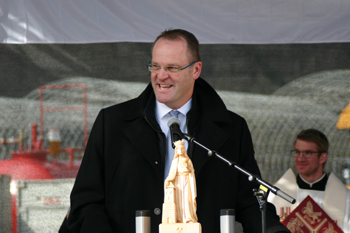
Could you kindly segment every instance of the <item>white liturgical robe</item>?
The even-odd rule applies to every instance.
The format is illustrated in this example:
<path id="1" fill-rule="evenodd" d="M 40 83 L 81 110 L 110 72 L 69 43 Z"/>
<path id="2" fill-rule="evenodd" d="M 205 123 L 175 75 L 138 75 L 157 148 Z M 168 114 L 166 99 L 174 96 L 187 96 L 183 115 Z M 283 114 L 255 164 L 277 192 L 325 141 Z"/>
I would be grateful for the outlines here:
<path id="1" fill-rule="evenodd" d="M 344 233 L 350 233 L 350 190 L 332 173 L 329 175 L 325 190 L 325 191 L 308 190 L 299 188 L 296 181 L 296 177 L 291 168 L 276 182 L 275 186 L 296 199 L 296 203 L 292 204 L 277 196 L 271 193 L 269 194 L 268 201 L 274 204 L 276 208 L 278 215 L 283 216 L 283 212 L 282 214 L 281 211 L 288 211 L 292 212 L 305 198 L 308 194 L 332 219 L 337 221 L 337 225 L 342 229 Z"/>

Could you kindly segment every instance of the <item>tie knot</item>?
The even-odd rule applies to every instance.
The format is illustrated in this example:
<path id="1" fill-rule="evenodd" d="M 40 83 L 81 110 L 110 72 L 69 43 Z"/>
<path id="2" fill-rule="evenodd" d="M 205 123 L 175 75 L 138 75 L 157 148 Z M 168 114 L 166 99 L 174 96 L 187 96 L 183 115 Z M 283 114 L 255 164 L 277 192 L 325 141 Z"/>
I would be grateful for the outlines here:
<path id="1" fill-rule="evenodd" d="M 175 110 L 170 111 L 169 113 L 171 117 L 175 117 L 178 118 L 179 111 Z"/>

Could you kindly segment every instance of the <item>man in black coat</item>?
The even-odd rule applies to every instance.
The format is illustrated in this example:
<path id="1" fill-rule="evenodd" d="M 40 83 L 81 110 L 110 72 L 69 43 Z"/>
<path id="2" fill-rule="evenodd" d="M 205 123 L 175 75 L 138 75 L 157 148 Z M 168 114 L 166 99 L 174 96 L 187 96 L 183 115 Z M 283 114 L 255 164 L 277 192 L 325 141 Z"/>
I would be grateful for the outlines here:
<path id="1" fill-rule="evenodd" d="M 152 51 L 152 59 L 148 66 L 151 73 L 151 82 L 143 92 L 135 99 L 101 110 L 93 126 L 82 163 L 71 196 L 71 209 L 68 220 L 69 229 L 73 232 L 95 232 L 135 233 L 135 210 L 151 210 L 151 232 L 156 233 L 161 220 L 164 197 L 164 171 L 166 162 L 171 156 L 167 139 L 168 129 L 164 125 L 164 120 L 169 118 L 168 110 L 177 110 L 182 114 L 183 122 L 182 130 L 195 137 L 198 142 L 219 153 L 253 174 L 261 175 L 255 159 L 251 136 L 247 125 L 244 119 L 226 108 L 222 100 L 211 86 L 199 77 L 202 66 L 200 58 L 198 41 L 193 34 L 181 29 L 165 30 L 155 41 Z M 220 209 L 235 209 L 237 221 L 241 222 L 245 232 L 261 232 L 261 214 L 257 200 L 251 191 L 259 185 L 248 181 L 248 177 L 214 157 L 209 157 L 206 150 L 189 142 L 186 149 L 194 165 L 197 187 L 197 216 L 204 233 L 220 233 Z M 268 232 L 288 231 L 280 222 L 273 205 L 268 204 L 267 213 L 267 226 Z"/>

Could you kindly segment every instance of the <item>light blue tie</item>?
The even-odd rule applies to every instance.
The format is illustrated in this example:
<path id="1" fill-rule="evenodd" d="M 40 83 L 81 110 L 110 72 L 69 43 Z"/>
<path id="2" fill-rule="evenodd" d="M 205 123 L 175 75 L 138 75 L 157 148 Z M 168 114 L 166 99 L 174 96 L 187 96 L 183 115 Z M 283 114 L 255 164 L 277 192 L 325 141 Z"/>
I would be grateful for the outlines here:
<path id="1" fill-rule="evenodd" d="M 167 140 L 168 148 L 167 155 L 165 163 L 165 164 L 164 181 L 167 178 L 171 165 L 174 155 L 174 150 L 172 146 L 171 136 L 170 133 L 170 128 L 167 136 Z M 168 113 L 171 115 L 169 116 L 178 118 L 179 111 L 175 110 L 173 110 Z"/>

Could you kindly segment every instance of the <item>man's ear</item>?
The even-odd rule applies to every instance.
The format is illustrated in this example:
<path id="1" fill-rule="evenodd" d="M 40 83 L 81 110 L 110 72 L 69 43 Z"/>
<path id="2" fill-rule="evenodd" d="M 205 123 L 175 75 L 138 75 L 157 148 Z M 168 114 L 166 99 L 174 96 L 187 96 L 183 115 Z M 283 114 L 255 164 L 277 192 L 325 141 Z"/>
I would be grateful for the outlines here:
<path id="1" fill-rule="evenodd" d="M 319 160 L 321 164 L 327 163 L 326 162 L 328 158 L 328 153 L 327 152 L 323 152 L 320 156 L 320 160 Z"/>
<path id="2" fill-rule="evenodd" d="M 195 80 L 198 79 L 201 73 L 202 67 L 202 63 L 200 60 L 198 63 L 197 61 L 194 65 L 194 70 L 193 77 Z"/>

